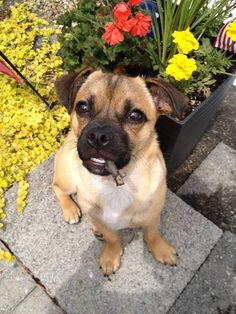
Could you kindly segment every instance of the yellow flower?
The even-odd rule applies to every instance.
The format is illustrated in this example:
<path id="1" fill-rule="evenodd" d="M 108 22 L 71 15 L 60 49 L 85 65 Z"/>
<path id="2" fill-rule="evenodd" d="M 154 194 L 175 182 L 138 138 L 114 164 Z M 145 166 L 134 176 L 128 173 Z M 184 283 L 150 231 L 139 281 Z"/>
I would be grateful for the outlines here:
<path id="1" fill-rule="evenodd" d="M 169 61 L 170 64 L 169 64 L 166 69 L 166 73 L 171 76 L 175 78 L 175 80 L 179 81 L 183 79 L 186 80 L 188 80 L 192 75 L 193 71 L 195 71 L 197 69 L 196 62 L 193 58 L 190 58 L 190 59 L 186 56 L 182 54 L 175 54 Z"/>
<path id="2" fill-rule="evenodd" d="M 11 262 L 15 260 L 15 258 L 9 251 L 1 250 L 0 248 L 0 260 L 4 260 L 8 262 Z"/>
<path id="3" fill-rule="evenodd" d="M 231 38 L 235 43 L 236 41 L 236 21 L 233 21 L 233 23 L 232 21 L 226 29 L 226 36 Z"/>
<path id="4" fill-rule="evenodd" d="M 0 177 L 0 187 L 5 188 L 7 188 L 8 184 L 6 180 L 5 179 L 1 179 Z"/>
<path id="5" fill-rule="evenodd" d="M 199 44 L 197 40 L 194 36 L 190 31 L 190 30 L 189 26 L 185 31 L 175 31 L 172 35 L 174 38 L 173 42 L 176 43 L 177 47 L 179 53 L 183 54 L 187 54 L 191 51 L 193 50 L 197 50 L 199 48 Z"/>
<path id="6" fill-rule="evenodd" d="M 7 15 L 4 19 L 0 20 L 0 50 L 4 52 L 14 64 L 19 66 L 19 70 L 35 85 L 40 93 L 51 103 L 55 104 L 53 108 L 49 110 L 46 106 L 25 84 L 19 85 L 5 75 L 0 75 L 0 88 L 3 101 L 0 107 L 0 223 L 0 229 L 3 228 L 3 220 L 7 216 L 3 209 L 5 205 L 4 193 L 10 186 L 17 182 L 21 181 L 19 185 L 19 191 L 17 199 L 18 211 L 22 212 L 26 204 L 26 200 L 28 188 L 28 184 L 25 180 L 26 174 L 31 171 L 54 152 L 61 144 L 65 136 L 64 129 L 68 127 L 70 118 L 65 109 L 58 104 L 54 87 L 54 82 L 56 78 L 62 74 L 62 59 L 58 56 L 58 52 L 60 45 L 58 41 L 51 44 L 50 39 L 53 34 L 59 34 L 60 31 L 43 19 L 38 18 L 36 14 L 32 12 L 32 0 L 27 0 L 23 3 L 14 5 L 10 9 L 11 13 Z M 33 48 L 35 42 L 38 37 L 43 38 L 42 47 L 35 50 Z M 43 148 L 45 143 L 47 149 Z"/>

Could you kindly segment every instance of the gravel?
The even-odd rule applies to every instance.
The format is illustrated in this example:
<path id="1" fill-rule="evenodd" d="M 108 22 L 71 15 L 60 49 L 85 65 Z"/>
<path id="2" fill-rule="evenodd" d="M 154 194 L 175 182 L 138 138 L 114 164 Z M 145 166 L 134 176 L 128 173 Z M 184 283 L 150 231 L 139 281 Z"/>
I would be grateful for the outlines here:
<path id="1" fill-rule="evenodd" d="M 36 0 L 34 4 L 33 5 L 33 11 L 38 14 L 38 16 L 48 21 L 53 24 L 56 24 L 57 18 L 62 14 L 69 10 L 72 10 L 76 5 L 77 1 L 69 0 L 48 0 L 50 1 L 42 0 Z M 2 19 L 8 14 L 10 6 L 15 4 L 16 3 L 21 3 L 25 1 L 23 0 L 4 0 L 2 5 L 0 9 L 0 19 Z"/>
<path id="2" fill-rule="evenodd" d="M 36 0 L 35 3 L 34 7 L 34 11 L 41 17 L 54 24 L 56 24 L 57 18 L 62 14 L 69 10 L 75 9 L 76 1 L 68 0 L 53 0 L 48 1 L 42 0 Z"/>

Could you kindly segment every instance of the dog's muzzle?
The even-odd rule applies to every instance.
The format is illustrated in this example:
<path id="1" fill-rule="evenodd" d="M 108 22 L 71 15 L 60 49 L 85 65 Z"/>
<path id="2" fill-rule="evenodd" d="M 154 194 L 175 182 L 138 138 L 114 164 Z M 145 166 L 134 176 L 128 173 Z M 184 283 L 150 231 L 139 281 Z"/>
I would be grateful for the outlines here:
<path id="1" fill-rule="evenodd" d="M 84 166 L 91 172 L 95 174 L 102 175 L 107 175 L 109 174 L 105 168 L 106 162 L 109 160 L 113 161 L 118 169 L 122 168 L 129 162 L 130 158 L 130 151 L 128 134 L 119 126 L 114 123 L 110 122 L 98 122 L 92 121 L 84 128 L 78 141 L 77 149 Z"/>

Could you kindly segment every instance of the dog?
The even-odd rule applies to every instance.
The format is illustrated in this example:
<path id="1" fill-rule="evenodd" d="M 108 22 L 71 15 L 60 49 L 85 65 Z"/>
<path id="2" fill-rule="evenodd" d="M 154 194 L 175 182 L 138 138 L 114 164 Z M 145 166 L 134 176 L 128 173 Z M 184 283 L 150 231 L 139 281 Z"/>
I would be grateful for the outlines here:
<path id="1" fill-rule="evenodd" d="M 143 227 L 144 239 L 149 250 L 157 261 L 164 264 L 176 265 L 176 249 L 166 240 L 161 237 L 159 230 L 161 211 L 164 205 L 167 187 L 166 182 L 166 168 L 163 156 L 158 143 L 155 125 L 159 116 L 165 113 L 181 115 L 187 103 L 186 97 L 175 88 L 160 80 L 111 74 L 89 68 L 76 73 L 65 74 L 54 83 L 59 99 L 66 107 L 71 117 L 71 129 L 64 143 L 55 156 L 54 176 L 52 186 L 62 208 L 64 220 L 70 224 L 79 222 L 82 211 L 90 221 L 94 233 L 103 237 L 105 244 L 99 259 L 99 265 L 104 275 L 108 276 L 117 271 L 121 265 L 122 248 L 118 230 L 125 228 Z M 122 176 L 124 184 L 117 186 L 106 166 L 107 161 L 111 161 Z M 73 193 L 77 193 L 77 204 L 70 198 Z"/>

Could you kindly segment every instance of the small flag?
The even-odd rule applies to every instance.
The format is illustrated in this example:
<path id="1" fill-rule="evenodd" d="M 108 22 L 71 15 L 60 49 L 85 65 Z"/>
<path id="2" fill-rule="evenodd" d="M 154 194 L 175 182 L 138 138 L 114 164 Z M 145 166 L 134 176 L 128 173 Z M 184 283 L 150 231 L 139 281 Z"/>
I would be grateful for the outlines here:
<path id="1" fill-rule="evenodd" d="M 9 76 L 15 80 L 18 84 L 21 84 L 22 82 L 17 76 L 4 62 L 0 60 L 0 72 L 5 74 Z"/>
<path id="2" fill-rule="evenodd" d="M 230 23 L 232 23 L 232 20 L 222 26 L 217 36 L 214 41 L 213 46 L 216 48 L 220 48 L 233 53 L 236 53 L 236 43 L 233 42 L 231 38 L 226 36 L 226 30 Z"/>

